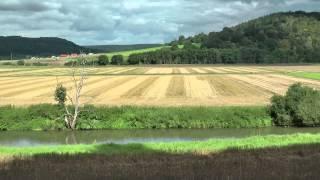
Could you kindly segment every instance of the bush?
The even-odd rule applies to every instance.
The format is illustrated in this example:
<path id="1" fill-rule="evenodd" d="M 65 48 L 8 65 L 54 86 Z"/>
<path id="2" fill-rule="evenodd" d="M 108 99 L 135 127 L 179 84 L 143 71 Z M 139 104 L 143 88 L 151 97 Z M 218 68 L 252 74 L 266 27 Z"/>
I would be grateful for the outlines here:
<path id="1" fill-rule="evenodd" d="M 65 63 L 64 62 L 64 66 L 76 66 L 78 64 L 77 61 L 69 61 Z"/>
<path id="2" fill-rule="evenodd" d="M 97 60 L 98 65 L 104 66 L 105 65 L 109 64 L 109 60 L 107 55 L 100 55 L 98 58 L 98 62 Z"/>
<path id="3" fill-rule="evenodd" d="M 17 63 L 17 65 L 21 65 L 21 66 L 25 65 L 25 61 L 23 60 L 19 60 Z"/>
<path id="4" fill-rule="evenodd" d="M 273 116 L 274 123 L 278 126 L 288 126 L 292 125 L 289 123 L 291 122 L 290 117 L 286 110 L 286 108 L 285 97 L 277 95 L 276 95 L 272 97 L 271 102 L 270 111 L 272 118 Z"/>
<path id="5" fill-rule="evenodd" d="M 6 62 L 2 63 L 2 65 L 15 65 L 13 63 L 9 62 Z"/>
<path id="6" fill-rule="evenodd" d="M 320 97 L 318 93 L 317 97 L 311 96 L 304 98 L 298 106 L 297 111 L 297 118 L 302 120 L 303 125 L 311 127 L 312 126 L 320 126 Z"/>
<path id="7" fill-rule="evenodd" d="M 62 84 L 58 84 L 55 91 L 55 99 L 58 103 L 60 106 L 64 106 L 67 99 L 67 90 Z"/>
<path id="8" fill-rule="evenodd" d="M 295 126 L 299 127 L 306 126 L 320 126 L 320 91 L 315 90 L 309 87 L 305 87 L 300 84 L 293 84 L 288 90 L 285 96 L 279 96 L 277 95 L 272 98 L 270 109 L 269 107 L 270 114 L 273 119 L 274 124 L 278 126 Z"/>
<path id="9" fill-rule="evenodd" d="M 36 62 L 31 64 L 34 66 L 48 66 L 48 64 L 46 63 Z"/>
<path id="10" fill-rule="evenodd" d="M 111 60 L 111 64 L 115 65 L 119 65 L 123 64 L 124 59 L 122 55 L 114 55 Z"/>

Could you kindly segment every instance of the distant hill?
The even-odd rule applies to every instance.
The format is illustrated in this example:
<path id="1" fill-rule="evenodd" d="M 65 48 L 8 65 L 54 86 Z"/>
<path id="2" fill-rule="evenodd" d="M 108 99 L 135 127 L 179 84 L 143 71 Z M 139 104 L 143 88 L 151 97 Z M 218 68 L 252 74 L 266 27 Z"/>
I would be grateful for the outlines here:
<path id="1" fill-rule="evenodd" d="M 163 56 L 170 60 L 169 63 L 206 63 L 270 63 L 320 63 L 320 12 L 308 12 L 298 11 L 296 12 L 285 12 L 277 13 L 265 16 L 243 23 L 233 27 L 227 27 L 219 32 L 212 32 L 208 34 L 202 33 L 192 37 L 188 37 L 180 36 L 179 39 L 169 43 L 172 46 L 171 51 L 161 52 L 157 52 L 136 56 L 134 57 L 134 61 L 158 63 L 165 62 Z M 193 43 L 201 43 L 201 48 L 194 46 Z M 183 45 L 184 49 L 179 49 L 179 45 Z"/>
<path id="2" fill-rule="evenodd" d="M 229 28 L 224 28 L 223 31 L 217 33 L 213 32 L 209 34 L 207 38 L 203 43 L 204 47 L 211 48 L 233 48 L 250 47 L 269 50 L 272 51 L 279 48 L 289 50 L 298 50 L 308 49 L 312 50 L 320 47 L 320 13 L 316 12 L 310 13 L 300 11 L 296 12 L 278 13 L 263 17 Z"/>
<path id="3" fill-rule="evenodd" d="M 85 47 L 90 49 L 99 50 L 101 52 L 116 52 L 125 51 L 138 50 L 142 49 L 151 48 L 162 46 L 162 44 L 135 44 L 131 45 L 103 45 L 85 46 Z"/>
<path id="4" fill-rule="evenodd" d="M 78 53 L 81 51 L 87 52 L 94 51 L 84 47 L 79 46 L 72 42 L 64 39 L 52 37 L 31 38 L 16 36 L 9 36 L 5 37 L 0 35 L 0 59 L 10 59 L 12 54 L 14 59 L 24 58 L 30 56 L 50 56 L 63 54 Z"/>

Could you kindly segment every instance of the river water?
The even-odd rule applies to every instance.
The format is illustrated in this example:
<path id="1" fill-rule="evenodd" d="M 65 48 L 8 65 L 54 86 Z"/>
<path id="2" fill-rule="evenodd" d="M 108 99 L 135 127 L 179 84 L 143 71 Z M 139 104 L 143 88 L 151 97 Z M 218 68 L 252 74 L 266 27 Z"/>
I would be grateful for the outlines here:
<path id="1" fill-rule="evenodd" d="M 14 146 L 25 147 L 30 146 L 53 145 L 78 144 L 101 144 L 106 143 L 125 144 L 132 143 L 155 142 L 166 142 L 189 141 L 204 141 L 209 139 L 222 138 L 241 138 L 260 135 L 278 135 L 300 133 L 320 133 L 320 128 L 281 128 L 271 127 L 273 128 L 251 129 L 179 129 L 157 130 L 111 130 L 89 131 L 48 131 L 44 132 L 26 131 L 10 131 L 0 132 L 0 146 Z"/>

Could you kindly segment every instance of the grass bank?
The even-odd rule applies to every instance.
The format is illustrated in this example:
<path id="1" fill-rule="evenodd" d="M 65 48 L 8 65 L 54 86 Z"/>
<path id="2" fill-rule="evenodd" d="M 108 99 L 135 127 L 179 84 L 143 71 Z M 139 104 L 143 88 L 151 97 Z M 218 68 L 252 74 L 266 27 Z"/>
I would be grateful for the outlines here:
<path id="1" fill-rule="evenodd" d="M 111 144 L 95 145 L 68 145 L 50 146 L 28 147 L 8 147 L 0 146 L 0 154 L 4 156 L 15 156 L 20 155 L 27 156 L 41 154 L 87 154 L 120 155 L 145 154 L 163 153 L 176 154 L 197 153 L 204 154 L 224 151 L 230 149 L 236 149 L 247 150 L 274 147 L 280 148 L 292 145 L 307 144 L 315 144 L 320 143 L 320 134 L 294 134 L 290 135 L 280 135 L 258 136 L 251 137 L 240 139 L 214 139 L 206 141 L 183 142 L 161 143 L 146 143 L 122 145 Z"/>
<path id="2" fill-rule="evenodd" d="M 320 161 L 319 144 L 304 144 L 281 147 L 248 150 L 240 149 L 233 149 L 224 151 L 219 153 L 201 154 L 169 154 L 163 153 L 127 155 L 115 155 L 111 156 L 87 154 L 77 155 L 47 154 L 37 155 L 30 157 L 17 156 L 0 159 L 0 179 L 44 179 L 48 180 L 55 179 L 85 180 L 90 179 L 153 179 L 157 180 L 166 179 L 211 179 L 214 177 L 216 179 L 318 179 L 320 175 L 319 167 Z"/>
<path id="3" fill-rule="evenodd" d="M 319 167 L 320 165 L 320 134 L 313 135 L 307 134 L 297 134 L 295 135 L 254 137 L 238 140 L 213 140 L 202 142 L 168 143 L 156 144 L 152 143 L 144 144 L 118 145 L 76 145 L 52 147 L 16 148 L 0 147 L 0 179 L 74 179 L 78 180 L 87 179 L 202 179 L 212 179 L 212 177 L 221 179 L 317 179 L 320 175 Z"/>
<path id="4" fill-rule="evenodd" d="M 87 106 L 83 108 L 79 118 L 77 129 L 87 130 L 110 129 L 154 129 L 177 128 L 243 128 L 268 127 L 272 125 L 272 120 L 265 107 L 133 107 L 129 106 L 117 107 L 101 107 Z M 0 107 L 0 130 L 60 130 L 65 128 L 63 118 L 64 110 L 56 105 L 42 104 L 44 105 L 38 105 L 26 107 L 11 107 L 13 106 Z"/>

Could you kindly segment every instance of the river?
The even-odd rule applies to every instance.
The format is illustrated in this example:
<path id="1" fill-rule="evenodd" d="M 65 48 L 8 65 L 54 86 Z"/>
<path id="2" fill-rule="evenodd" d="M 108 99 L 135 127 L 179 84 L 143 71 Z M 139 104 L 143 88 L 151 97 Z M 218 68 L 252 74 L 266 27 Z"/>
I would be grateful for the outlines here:
<path id="1" fill-rule="evenodd" d="M 5 146 L 16 146 L 21 147 L 49 145 L 81 144 L 100 144 L 107 143 L 124 144 L 133 143 L 156 142 L 167 142 L 190 141 L 204 141 L 209 139 L 222 138 L 241 138 L 262 135 L 278 135 L 300 133 L 320 133 L 320 128 L 281 128 L 271 127 L 273 128 L 249 129 L 177 129 L 155 130 L 117 130 L 73 131 L 40 131 L 42 132 L 34 131 L 8 131 L 0 132 L 0 145 Z"/>

